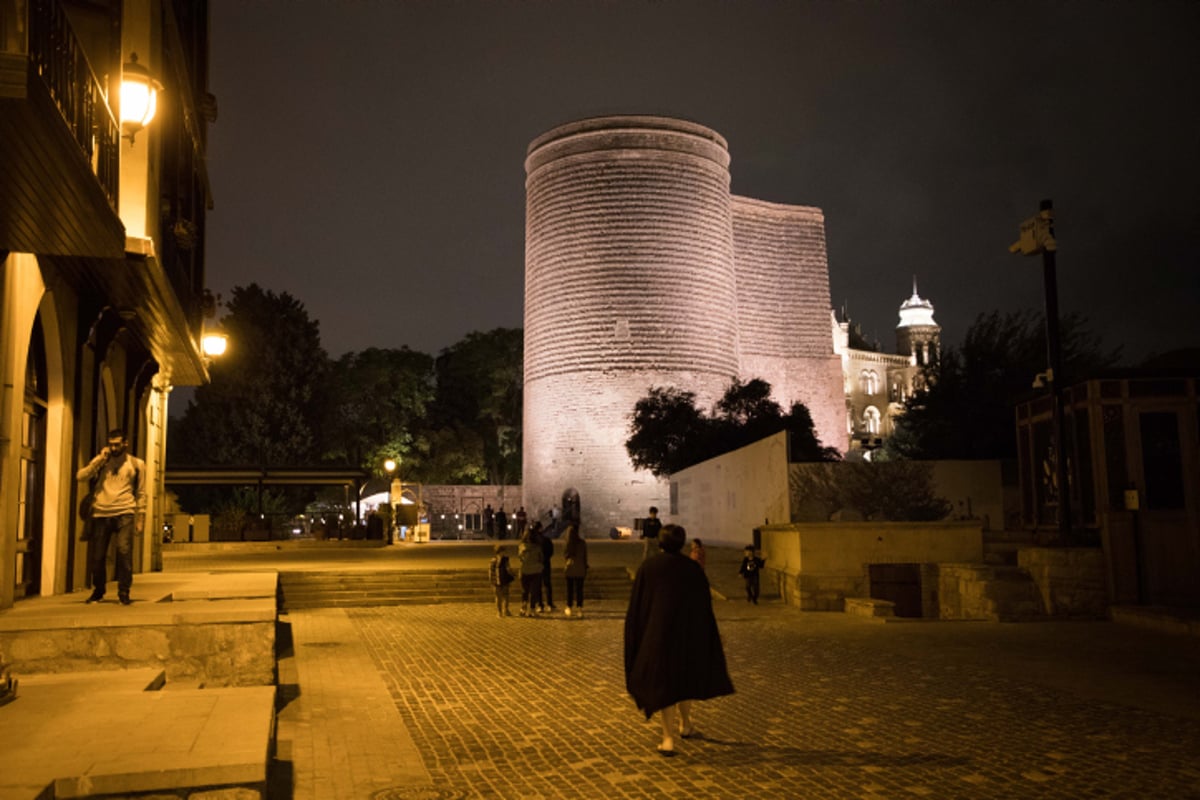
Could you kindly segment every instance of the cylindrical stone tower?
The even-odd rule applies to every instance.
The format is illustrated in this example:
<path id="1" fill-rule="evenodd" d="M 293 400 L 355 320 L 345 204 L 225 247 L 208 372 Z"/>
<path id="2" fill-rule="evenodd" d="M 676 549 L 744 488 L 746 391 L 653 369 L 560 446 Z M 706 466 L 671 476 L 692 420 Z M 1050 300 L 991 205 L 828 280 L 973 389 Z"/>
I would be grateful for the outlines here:
<path id="1" fill-rule="evenodd" d="M 648 505 L 667 506 L 666 486 L 646 471 L 634 471 L 624 446 L 634 405 L 653 386 L 670 386 L 695 391 L 698 406 L 707 410 L 738 373 L 737 310 L 730 203 L 729 156 L 724 138 L 704 126 L 680 120 L 643 115 L 582 120 L 555 128 L 531 142 L 526 161 L 526 274 L 524 335 L 524 504 L 531 514 L 545 514 L 569 488 L 580 492 L 584 534 L 595 536 L 645 515 Z"/>

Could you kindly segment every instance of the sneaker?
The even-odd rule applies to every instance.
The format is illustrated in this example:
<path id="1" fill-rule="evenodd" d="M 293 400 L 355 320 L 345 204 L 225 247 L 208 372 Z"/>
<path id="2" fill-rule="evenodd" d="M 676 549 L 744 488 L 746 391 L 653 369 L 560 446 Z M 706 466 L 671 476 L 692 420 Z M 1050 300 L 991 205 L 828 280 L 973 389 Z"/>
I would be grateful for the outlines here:
<path id="1" fill-rule="evenodd" d="M 128 595 L 119 595 L 119 600 L 122 605 L 129 605 L 133 602 Z"/>
<path id="2" fill-rule="evenodd" d="M 569 605 L 565 610 L 565 615 L 568 617 L 572 616 L 572 609 Z"/>
<path id="3" fill-rule="evenodd" d="M 86 604 L 90 604 L 102 601 L 105 595 L 102 593 L 93 592 L 85 601 Z"/>
<path id="4" fill-rule="evenodd" d="M 581 619 L 584 616 L 582 608 L 577 608 L 574 613 L 574 616 Z"/>

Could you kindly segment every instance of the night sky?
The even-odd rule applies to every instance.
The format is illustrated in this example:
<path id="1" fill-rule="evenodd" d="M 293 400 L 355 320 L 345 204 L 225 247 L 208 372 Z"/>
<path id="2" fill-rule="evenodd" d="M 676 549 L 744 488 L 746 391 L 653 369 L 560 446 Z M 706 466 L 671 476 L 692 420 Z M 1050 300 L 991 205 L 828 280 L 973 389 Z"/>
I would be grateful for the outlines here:
<path id="1" fill-rule="evenodd" d="M 952 345 L 979 312 L 1043 307 L 1041 259 L 1008 254 L 1020 222 L 1051 197 L 1057 213 L 1059 291 L 1062 311 L 1081 311 L 1133 364 L 1150 354 L 1200 344 L 1200 101 L 1200 2 L 595 2 L 216 0 L 211 5 L 211 89 L 219 101 L 219 120 L 210 127 L 209 168 L 216 203 L 208 222 L 207 284 L 218 293 L 252 282 L 297 297 L 320 323 L 323 345 L 332 356 L 369 347 L 408 347 L 435 354 L 473 330 L 522 326 L 524 252 L 524 157 L 530 140 L 555 125 L 590 116 L 633 113 L 682 117 L 712 127 L 729 141 L 734 193 L 764 200 L 823 207 L 826 217 L 832 300 L 890 350 L 899 304 L 911 294 L 913 275 Z"/>

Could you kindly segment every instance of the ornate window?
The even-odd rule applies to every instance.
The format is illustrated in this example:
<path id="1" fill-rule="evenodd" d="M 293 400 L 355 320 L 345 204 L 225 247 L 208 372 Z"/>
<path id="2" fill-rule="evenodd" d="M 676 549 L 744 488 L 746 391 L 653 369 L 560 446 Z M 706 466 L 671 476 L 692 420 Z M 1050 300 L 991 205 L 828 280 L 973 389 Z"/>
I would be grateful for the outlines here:
<path id="1" fill-rule="evenodd" d="M 879 377 L 876 371 L 863 369 L 860 374 L 860 388 L 863 393 L 869 395 L 874 395 L 878 393 L 879 389 Z"/>
<path id="2" fill-rule="evenodd" d="M 881 416 L 879 411 L 873 406 L 868 406 L 865 411 L 863 417 L 863 428 L 866 433 L 876 435 L 880 433 L 881 423 Z"/>

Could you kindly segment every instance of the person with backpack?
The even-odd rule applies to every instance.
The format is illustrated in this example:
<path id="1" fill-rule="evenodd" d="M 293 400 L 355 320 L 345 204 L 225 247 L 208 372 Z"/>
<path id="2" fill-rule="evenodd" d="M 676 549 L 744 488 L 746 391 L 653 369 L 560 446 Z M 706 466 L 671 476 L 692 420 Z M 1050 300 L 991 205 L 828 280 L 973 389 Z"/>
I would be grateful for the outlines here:
<path id="1" fill-rule="evenodd" d="M 89 533 L 88 568 L 93 590 L 85 602 L 89 604 L 101 601 L 105 595 L 107 580 L 107 554 L 111 542 L 115 540 L 115 575 L 118 585 L 118 596 L 121 604 L 130 605 L 133 571 L 133 539 L 135 531 L 140 535 L 144 532 L 146 500 L 143 482 L 145 463 L 128 452 L 128 442 L 123 429 L 113 429 L 108 434 L 105 448 L 77 473 L 77 480 L 95 480 Z"/>
<path id="2" fill-rule="evenodd" d="M 489 565 L 489 580 L 494 592 L 498 616 L 502 618 L 511 615 L 509 608 L 510 588 L 514 578 L 510 568 L 505 546 L 497 544 L 494 548 L 494 554 Z"/>

